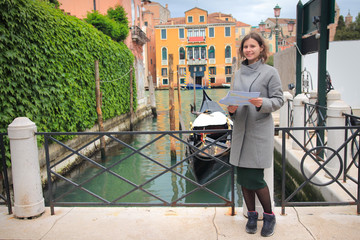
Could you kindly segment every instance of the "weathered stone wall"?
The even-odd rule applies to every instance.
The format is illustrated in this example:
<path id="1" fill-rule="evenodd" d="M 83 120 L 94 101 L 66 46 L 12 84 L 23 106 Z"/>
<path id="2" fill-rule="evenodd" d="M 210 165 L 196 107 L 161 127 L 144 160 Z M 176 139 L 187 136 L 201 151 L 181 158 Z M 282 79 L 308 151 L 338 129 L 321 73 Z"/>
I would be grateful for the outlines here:
<path id="1" fill-rule="evenodd" d="M 295 87 L 296 79 L 296 50 L 295 46 L 290 48 L 286 49 L 275 54 L 274 57 L 274 67 L 278 70 L 282 84 L 283 91 L 288 91 L 288 84 L 293 83 Z"/>
<path id="2" fill-rule="evenodd" d="M 69 171 L 75 167 L 82 162 L 81 158 L 75 154 L 69 157 L 67 157 L 71 152 L 60 145 L 56 143 L 52 143 L 49 147 L 50 160 L 52 165 L 58 163 L 58 164 L 54 168 L 56 172 L 63 174 Z M 109 132 L 113 132 L 128 131 L 130 128 L 130 114 L 125 114 L 103 122 L 105 131 Z M 72 149 L 77 150 L 97 137 L 96 135 L 80 135 L 75 138 L 64 143 L 64 144 Z M 44 147 L 39 149 L 39 158 L 41 174 L 41 180 L 43 185 L 46 184 L 47 179 L 46 160 L 45 151 Z M 146 117 L 151 115 L 152 113 L 150 105 L 148 105 L 138 109 L 134 115 L 133 124 L 135 124 L 140 121 Z M 98 140 L 86 147 L 81 150 L 80 153 L 86 156 L 89 156 L 99 150 L 100 140 Z M 94 127 L 85 132 L 98 132 L 99 127 L 96 124 Z M 66 160 L 60 163 L 58 162 L 65 158 L 66 156 Z M 105 139 L 108 141 L 111 139 Z"/>

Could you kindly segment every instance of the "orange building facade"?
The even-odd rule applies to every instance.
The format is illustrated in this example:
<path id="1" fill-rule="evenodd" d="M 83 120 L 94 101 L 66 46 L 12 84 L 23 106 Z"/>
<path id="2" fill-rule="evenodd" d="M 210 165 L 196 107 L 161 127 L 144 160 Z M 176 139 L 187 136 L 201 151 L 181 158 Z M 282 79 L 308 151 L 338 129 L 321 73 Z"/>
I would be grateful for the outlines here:
<path id="1" fill-rule="evenodd" d="M 205 10 L 196 7 L 185 12 L 185 17 L 175 18 L 168 19 L 168 22 L 155 26 L 156 52 L 156 86 L 159 88 L 169 88 L 169 74 L 172 70 L 174 82 L 178 82 L 183 86 L 194 83 L 201 86 L 212 87 L 220 87 L 226 84 L 230 84 L 233 70 L 232 67 L 233 58 L 236 57 L 236 39 L 235 34 L 236 20 L 227 15 L 223 15 L 219 18 L 217 14 L 210 14 Z M 173 70 L 169 68 L 169 55 L 173 54 Z"/>

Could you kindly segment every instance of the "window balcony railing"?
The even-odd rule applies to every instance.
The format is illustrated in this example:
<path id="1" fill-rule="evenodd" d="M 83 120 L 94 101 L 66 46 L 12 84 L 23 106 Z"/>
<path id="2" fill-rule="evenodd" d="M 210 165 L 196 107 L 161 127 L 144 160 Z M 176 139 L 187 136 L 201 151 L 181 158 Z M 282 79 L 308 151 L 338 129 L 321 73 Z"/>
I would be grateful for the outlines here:
<path id="1" fill-rule="evenodd" d="M 204 36 L 198 36 L 194 37 L 188 37 L 187 39 L 189 44 L 190 43 L 199 43 L 204 42 L 206 41 L 206 37 Z"/>
<path id="2" fill-rule="evenodd" d="M 188 59 L 187 61 L 187 65 L 203 65 L 207 64 L 207 59 Z"/>
<path id="3" fill-rule="evenodd" d="M 139 44 L 144 45 L 145 43 L 150 41 L 147 37 L 145 33 L 137 26 L 133 26 L 129 29 L 131 29 L 132 40 Z"/>

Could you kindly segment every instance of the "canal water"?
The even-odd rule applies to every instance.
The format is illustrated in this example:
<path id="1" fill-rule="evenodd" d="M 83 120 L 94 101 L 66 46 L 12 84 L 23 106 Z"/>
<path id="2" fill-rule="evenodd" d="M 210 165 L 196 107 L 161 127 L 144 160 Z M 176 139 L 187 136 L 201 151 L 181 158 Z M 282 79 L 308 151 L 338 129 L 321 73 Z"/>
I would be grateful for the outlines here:
<path id="1" fill-rule="evenodd" d="M 202 189 L 186 197 L 182 198 L 187 193 L 195 189 L 195 185 L 176 174 L 168 172 L 153 180 L 156 175 L 162 173 L 165 169 L 149 160 L 144 156 L 149 156 L 165 166 L 169 167 L 185 158 L 186 145 L 176 140 L 176 160 L 171 161 L 170 152 L 170 136 L 161 138 L 151 145 L 144 147 L 140 152 L 144 155 L 137 154 L 126 157 L 134 151 L 116 142 L 112 142 L 107 148 L 106 157 L 102 157 L 98 154 L 92 157 L 96 162 L 106 167 L 116 165 L 110 169 L 115 173 L 126 178 L 128 182 L 120 179 L 111 174 L 106 172 L 96 176 L 102 169 L 90 163 L 84 163 L 69 174 L 68 179 L 106 200 L 124 203 L 134 203 L 138 202 L 156 204 L 162 202 L 153 196 L 140 190 L 135 191 L 120 199 L 125 193 L 135 188 L 130 183 L 140 185 L 149 180 L 142 188 L 148 192 L 155 195 L 168 202 L 174 201 L 180 198 L 179 203 L 225 203 L 222 199 Z M 160 90 L 156 92 L 157 118 L 149 117 L 136 124 L 134 131 L 170 131 L 169 112 L 169 90 Z M 55 183 L 54 198 L 60 198 L 56 201 L 65 202 L 101 202 L 102 200 L 91 195 L 82 189 L 75 188 L 67 181 L 60 180 Z M 182 90 L 180 95 L 182 115 L 186 130 L 190 128 L 190 123 L 196 117 L 190 113 L 190 104 L 194 105 L 194 90 Z M 230 190 L 231 182 L 229 174 L 209 185 L 209 189 L 230 200 Z M 159 135 L 146 134 L 133 136 L 119 136 L 120 139 L 136 149 L 141 148 Z M 224 97 L 229 89 L 206 89 L 207 94 L 212 100 L 217 101 Z M 186 161 L 177 166 L 174 170 L 180 174 L 193 179 Z M 203 95 L 202 90 L 195 90 L 195 105 L 198 110 L 201 105 Z M 177 131 L 179 124 L 179 108 L 177 91 L 175 91 L 175 105 L 176 125 Z M 235 187 L 235 198 L 237 206 L 242 206 L 242 200 L 239 189 Z M 177 135 L 184 140 L 185 136 Z M 117 164 L 120 160 L 122 164 Z"/>

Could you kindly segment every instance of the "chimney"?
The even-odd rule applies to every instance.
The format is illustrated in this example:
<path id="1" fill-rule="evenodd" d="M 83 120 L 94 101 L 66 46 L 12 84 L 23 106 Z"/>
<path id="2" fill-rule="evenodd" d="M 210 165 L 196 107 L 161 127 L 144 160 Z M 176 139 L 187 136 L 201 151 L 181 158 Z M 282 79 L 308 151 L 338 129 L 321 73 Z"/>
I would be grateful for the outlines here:
<path id="1" fill-rule="evenodd" d="M 165 8 L 168 9 L 168 4 L 165 4 Z"/>

